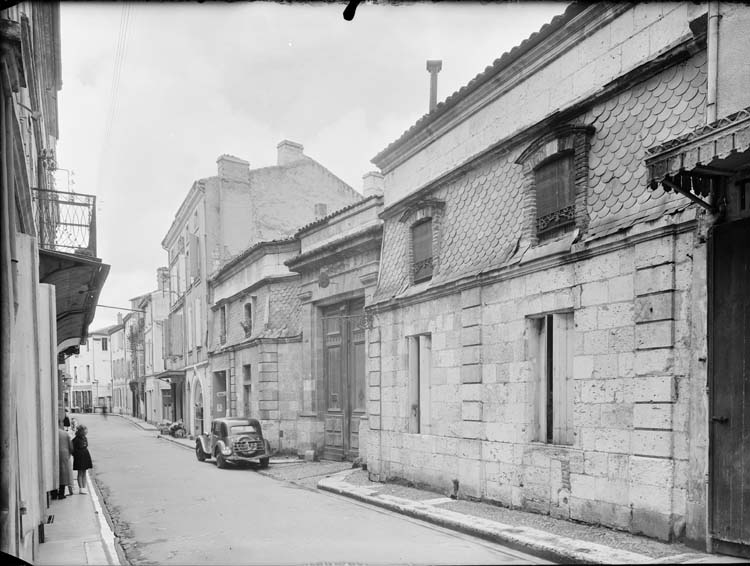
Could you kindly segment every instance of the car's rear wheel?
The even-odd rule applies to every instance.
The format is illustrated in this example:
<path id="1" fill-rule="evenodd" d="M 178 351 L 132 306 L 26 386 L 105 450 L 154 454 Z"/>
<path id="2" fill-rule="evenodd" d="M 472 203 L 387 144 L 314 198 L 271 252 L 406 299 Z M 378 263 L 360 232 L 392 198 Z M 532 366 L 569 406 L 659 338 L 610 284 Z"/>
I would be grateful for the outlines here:
<path id="1" fill-rule="evenodd" d="M 216 464 L 218 468 L 223 469 L 227 467 L 227 462 L 225 458 L 221 452 L 217 450 L 216 459 Z"/>
<path id="2" fill-rule="evenodd" d="M 200 444 L 200 442 L 196 442 L 196 445 L 195 450 L 198 461 L 203 462 L 207 459 L 207 455 L 203 450 Z"/>
<path id="3" fill-rule="evenodd" d="M 261 458 L 259 462 L 260 462 L 260 467 L 261 469 L 265 469 L 269 467 L 269 458 Z"/>

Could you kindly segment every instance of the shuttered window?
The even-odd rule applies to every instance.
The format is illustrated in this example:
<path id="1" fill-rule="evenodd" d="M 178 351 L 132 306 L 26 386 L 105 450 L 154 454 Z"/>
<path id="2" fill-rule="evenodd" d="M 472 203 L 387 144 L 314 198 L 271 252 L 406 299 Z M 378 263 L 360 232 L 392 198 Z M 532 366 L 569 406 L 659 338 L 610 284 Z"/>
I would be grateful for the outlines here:
<path id="1" fill-rule="evenodd" d="M 432 221 L 429 219 L 412 226 L 412 233 L 413 259 L 413 279 L 415 283 L 418 282 L 431 279 L 433 271 L 432 230 Z"/>
<path id="2" fill-rule="evenodd" d="M 537 210 L 537 234 L 543 234 L 565 226 L 575 222 L 575 187 L 573 171 L 573 154 L 563 156 L 540 166 L 534 171 L 536 192 Z"/>

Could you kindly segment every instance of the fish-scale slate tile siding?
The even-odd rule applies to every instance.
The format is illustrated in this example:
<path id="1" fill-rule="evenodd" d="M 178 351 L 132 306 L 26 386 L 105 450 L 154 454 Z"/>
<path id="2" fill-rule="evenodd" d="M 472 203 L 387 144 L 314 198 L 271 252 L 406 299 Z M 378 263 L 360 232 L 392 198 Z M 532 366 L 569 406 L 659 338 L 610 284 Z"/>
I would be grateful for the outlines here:
<path id="1" fill-rule="evenodd" d="M 689 204 L 674 195 L 648 189 L 648 171 L 645 165 L 646 149 L 696 128 L 705 122 L 706 62 L 704 52 L 668 69 L 592 108 L 575 122 L 594 126 L 595 132 L 590 141 L 588 203 L 589 224 L 584 239 L 630 227 L 641 219 L 669 213 Z M 454 180 L 435 189 L 430 196 L 445 201 L 444 214 L 439 226 L 438 242 L 432 286 L 479 273 L 502 265 L 517 245 L 522 232 L 524 179 L 521 166 L 514 162 L 529 144 L 524 144 L 485 160 Z M 402 223 L 397 215 L 385 221 L 381 276 L 374 301 L 387 300 L 405 290 L 408 283 L 408 224 Z"/>
<path id="2" fill-rule="evenodd" d="M 603 228 L 622 227 L 630 225 L 655 208 L 680 206 L 686 203 L 663 191 L 651 191 L 648 186 L 648 172 L 645 165 L 646 149 L 694 129 L 705 123 L 705 100 L 706 94 L 705 53 L 671 68 L 598 106 L 586 118 L 586 122 L 594 125 L 596 131 L 592 139 L 589 159 L 590 173 L 589 198 L 590 232 L 597 232 Z"/>

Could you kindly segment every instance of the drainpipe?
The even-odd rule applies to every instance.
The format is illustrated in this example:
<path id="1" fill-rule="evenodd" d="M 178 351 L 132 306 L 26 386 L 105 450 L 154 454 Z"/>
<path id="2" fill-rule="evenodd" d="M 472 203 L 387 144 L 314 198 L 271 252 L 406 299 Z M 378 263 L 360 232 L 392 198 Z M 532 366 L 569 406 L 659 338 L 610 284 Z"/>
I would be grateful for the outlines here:
<path id="1" fill-rule="evenodd" d="M 718 1 L 710 1 L 708 7 L 707 53 L 707 97 L 706 120 L 708 124 L 713 123 L 717 118 L 717 99 L 718 69 L 719 59 L 718 55 L 719 29 L 720 14 Z"/>
<path id="2" fill-rule="evenodd" d="M 13 160 L 8 158 L 13 146 L 9 111 L 12 98 L 3 91 L 0 100 L 0 130 L 1 136 L 0 150 L 2 165 L 0 176 L 1 224 L 2 236 L 1 245 L 2 278 L 0 331 L 2 348 L 0 378 L 0 415 L 1 421 L 0 436 L 0 550 L 9 554 L 16 554 L 15 540 L 11 531 L 10 496 L 11 491 L 10 466 L 11 459 L 10 444 L 12 419 L 11 414 L 11 340 L 14 319 L 13 312 L 13 298 L 11 246 L 11 198 L 12 176 L 9 170 Z"/>
<path id="3" fill-rule="evenodd" d="M 706 123 L 711 124 L 717 120 L 717 104 L 719 31 L 720 12 L 718 0 L 708 2 L 707 57 L 707 90 Z M 706 465 L 705 499 L 706 551 L 712 553 L 712 542 L 713 520 L 711 512 L 712 503 L 711 494 L 711 483 L 712 479 L 710 473 L 711 466 L 709 460 L 712 448 L 709 444 Z M 711 194 L 709 203 L 714 205 L 714 195 Z M 710 406 L 710 398 L 705 400 Z M 711 435 L 709 430 L 709 443 Z"/>

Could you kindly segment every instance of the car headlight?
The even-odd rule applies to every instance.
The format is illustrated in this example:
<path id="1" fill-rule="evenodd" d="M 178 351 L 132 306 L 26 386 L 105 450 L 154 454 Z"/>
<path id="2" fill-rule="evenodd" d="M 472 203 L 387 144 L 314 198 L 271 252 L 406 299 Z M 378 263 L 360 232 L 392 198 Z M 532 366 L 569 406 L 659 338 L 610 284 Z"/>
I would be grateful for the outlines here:
<path id="1" fill-rule="evenodd" d="M 232 449 L 229 447 L 225 446 L 221 451 L 223 455 L 228 456 L 230 456 L 232 453 Z"/>

